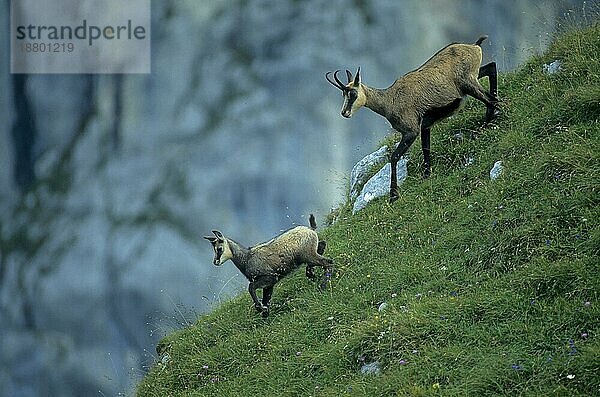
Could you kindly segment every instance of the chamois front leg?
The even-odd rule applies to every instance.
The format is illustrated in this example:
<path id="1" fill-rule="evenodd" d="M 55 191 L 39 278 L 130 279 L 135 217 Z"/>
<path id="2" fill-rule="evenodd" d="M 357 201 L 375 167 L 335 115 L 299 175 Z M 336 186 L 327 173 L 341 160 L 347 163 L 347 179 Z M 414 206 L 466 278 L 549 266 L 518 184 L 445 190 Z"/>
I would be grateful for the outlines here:
<path id="1" fill-rule="evenodd" d="M 250 282 L 248 289 L 248 291 L 251 296 L 255 306 L 255 308 L 258 312 L 262 312 L 263 308 L 263 304 L 261 302 L 258 298 L 256 292 L 256 290 L 258 287 L 256 282 Z"/>
<path id="2" fill-rule="evenodd" d="M 416 138 L 417 133 L 412 130 L 408 130 L 402 134 L 402 138 L 391 156 L 390 160 L 391 170 L 390 191 L 389 196 L 390 194 L 389 202 L 392 203 L 396 201 L 399 197 L 398 187 L 397 182 L 397 172 L 396 168 L 397 164 L 401 157 L 405 154 Z"/>
<path id="3" fill-rule="evenodd" d="M 269 314 L 270 299 L 271 299 L 273 291 L 273 285 L 271 285 L 271 286 L 263 288 L 263 294 L 262 303 L 263 307 L 262 314 L 263 317 L 267 317 Z"/>
<path id="4" fill-rule="evenodd" d="M 424 178 L 428 178 L 431 172 L 430 169 L 430 128 L 421 128 L 421 141 L 422 149 L 424 160 L 424 175 L 423 173 Z"/>
<path id="5" fill-rule="evenodd" d="M 270 300 L 270 296 L 272 293 L 272 289 L 273 285 L 277 282 L 277 278 L 270 276 L 260 276 L 251 281 L 248 288 L 249 293 L 251 296 L 255 306 L 256 311 L 264 314 L 266 310 L 268 316 L 268 307 L 264 304 L 266 295 L 268 297 L 267 302 Z M 263 303 L 258 298 L 256 292 L 257 289 L 263 289 Z M 265 291 L 271 288 L 271 292 Z"/>

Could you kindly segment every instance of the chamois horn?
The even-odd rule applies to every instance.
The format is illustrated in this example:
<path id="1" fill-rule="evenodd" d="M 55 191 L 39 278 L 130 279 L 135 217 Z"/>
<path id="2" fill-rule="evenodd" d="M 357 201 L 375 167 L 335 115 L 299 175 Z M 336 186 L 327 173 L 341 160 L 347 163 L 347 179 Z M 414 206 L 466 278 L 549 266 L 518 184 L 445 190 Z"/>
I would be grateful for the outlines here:
<path id="1" fill-rule="evenodd" d="M 338 79 L 337 75 L 340 71 L 341 70 L 336 70 L 333 74 L 333 81 L 330 77 L 332 73 L 331 71 L 327 72 L 325 76 L 328 81 L 337 88 L 343 91 L 347 91 L 349 89 Z"/>

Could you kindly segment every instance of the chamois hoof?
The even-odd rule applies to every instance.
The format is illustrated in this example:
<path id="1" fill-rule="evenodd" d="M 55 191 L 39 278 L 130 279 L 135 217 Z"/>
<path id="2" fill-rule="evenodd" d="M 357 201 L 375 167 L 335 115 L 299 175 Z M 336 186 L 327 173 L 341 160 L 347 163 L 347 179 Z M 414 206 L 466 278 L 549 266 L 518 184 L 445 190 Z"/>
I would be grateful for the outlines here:
<path id="1" fill-rule="evenodd" d="M 493 108 L 489 108 L 487 109 L 485 119 L 486 123 L 488 123 L 500 116 L 501 113 L 499 108 L 495 106 Z"/>
<path id="2" fill-rule="evenodd" d="M 399 195 L 397 191 L 392 191 L 394 192 L 390 192 L 389 203 L 390 204 L 392 204 L 399 199 Z"/>
<path id="3" fill-rule="evenodd" d="M 323 291 L 327 290 L 331 280 L 325 279 L 320 283 L 319 288 L 322 292 Z"/>
<path id="4" fill-rule="evenodd" d="M 261 311 L 261 315 L 263 318 L 267 318 L 269 315 L 269 308 L 268 306 L 264 306 L 262 312 Z"/>
<path id="5" fill-rule="evenodd" d="M 326 290 L 330 284 L 334 274 L 334 268 L 332 267 L 327 267 L 324 272 L 322 281 L 319 287 L 320 287 L 321 290 Z"/>

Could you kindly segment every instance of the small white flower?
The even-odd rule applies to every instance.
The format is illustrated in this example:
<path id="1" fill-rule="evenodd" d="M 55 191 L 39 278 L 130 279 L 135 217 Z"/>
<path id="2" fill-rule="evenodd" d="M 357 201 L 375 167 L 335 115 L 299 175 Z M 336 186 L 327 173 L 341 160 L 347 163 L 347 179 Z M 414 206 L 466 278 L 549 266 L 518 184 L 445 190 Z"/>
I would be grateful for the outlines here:
<path id="1" fill-rule="evenodd" d="M 567 377 L 567 379 L 571 380 L 575 378 L 575 375 L 571 374 L 569 374 L 565 377 Z"/>
<path id="2" fill-rule="evenodd" d="M 334 316 L 331 316 L 326 319 L 330 321 L 334 319 Z"/>

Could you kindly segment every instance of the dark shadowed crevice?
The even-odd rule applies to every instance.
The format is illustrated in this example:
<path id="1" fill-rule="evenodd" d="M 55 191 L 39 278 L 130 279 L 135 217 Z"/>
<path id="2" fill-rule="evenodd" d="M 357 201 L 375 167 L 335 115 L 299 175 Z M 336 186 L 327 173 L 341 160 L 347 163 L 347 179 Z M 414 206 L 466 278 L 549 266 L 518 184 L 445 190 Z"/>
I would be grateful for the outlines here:
<path id="1" fill-rule="evenodd" d="M 11 131 L 12 140 L 14 151 L 14 160 L 13 177 L 15 183 L 22 193 L 28 190 L 35 178 L 33 151 L 36 135 L 36 128 L 34 116 L 27 91 L 27 85 L 28 75 L 24 74 L 14 74 L 12 77 L 12 86 L 15 116 Z"/>

